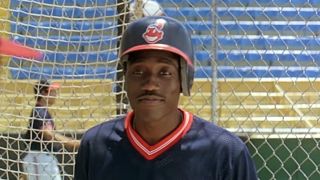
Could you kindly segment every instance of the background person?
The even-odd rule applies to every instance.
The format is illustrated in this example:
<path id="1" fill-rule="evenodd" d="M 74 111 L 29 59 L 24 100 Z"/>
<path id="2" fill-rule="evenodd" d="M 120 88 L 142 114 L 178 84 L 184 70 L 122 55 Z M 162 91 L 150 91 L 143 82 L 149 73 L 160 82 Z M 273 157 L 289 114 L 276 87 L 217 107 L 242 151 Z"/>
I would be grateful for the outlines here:
<path id="1" fill-rule="evenodd" d="M 52 83 L 45 79 L 43 79 L 36 83 L 34 87 L 34 91 L 35 95 L 36 103 L 31 113 L 29 121 L 29 126 L 25 136 L 28 146 L 29 151 L 22 161 L 22 165 L 24 172 L 22 179 L 34 180 L 60 180 L 61 178 L 60 172 L 58 164 L 58 160 L 52 152 L 60 151 L 61 145 L 71 152 L 77 149 L 80 143 L 79 140 L 75 140 L 55 132 L 55 125 L 54 120 L 48 109 L 48 107 L 53 105 L 55 102 L 57 94 L 57 90 L 61 85 L 57 83 Z M 55 144 L 58 142 L 59 144 Z"/>

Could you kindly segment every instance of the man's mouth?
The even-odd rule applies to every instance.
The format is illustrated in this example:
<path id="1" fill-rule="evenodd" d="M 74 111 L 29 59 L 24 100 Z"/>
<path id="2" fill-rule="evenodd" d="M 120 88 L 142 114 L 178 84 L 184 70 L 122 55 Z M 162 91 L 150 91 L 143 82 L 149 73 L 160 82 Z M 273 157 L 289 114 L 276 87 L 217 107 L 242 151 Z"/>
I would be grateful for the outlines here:
<path id="1" fill-rule="evenodd" d="M 139 102 L 152 103 L 164 102 L 164 98 L 154 95 L 144 95 L 137 98 L 137 99 Z"/>

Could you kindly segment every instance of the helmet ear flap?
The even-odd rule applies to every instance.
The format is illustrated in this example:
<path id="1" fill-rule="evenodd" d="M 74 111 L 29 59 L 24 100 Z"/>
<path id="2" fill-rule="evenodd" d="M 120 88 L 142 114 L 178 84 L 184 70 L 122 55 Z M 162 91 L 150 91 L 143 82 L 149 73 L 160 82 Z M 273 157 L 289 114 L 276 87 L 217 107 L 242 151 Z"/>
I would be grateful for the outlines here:
<path id="1" fill-rule="evenodd" d="M 184 59 L 180 58 L 179 63 L 180 61 L 180 70 L 181 86 L 182 92 L 184 96 L 190 96 L 191 93 L 190 92 L 192 87 L 193 81 L 193 68 L 190 68 L 186 61 Z"/>
<path id="2" fill-rule="evenodd" d="M 127 69 L 127 65 L 129 57 L 128 53 L 127 55 L 123 56 L 120 60 L 117 65 L 118 69 L 122 69 L 121 77 L 122 76 L 120 79 L 123 80 L 123 88 L 126 92 L 127 90 L 127 88 L 125 76 Z"/>

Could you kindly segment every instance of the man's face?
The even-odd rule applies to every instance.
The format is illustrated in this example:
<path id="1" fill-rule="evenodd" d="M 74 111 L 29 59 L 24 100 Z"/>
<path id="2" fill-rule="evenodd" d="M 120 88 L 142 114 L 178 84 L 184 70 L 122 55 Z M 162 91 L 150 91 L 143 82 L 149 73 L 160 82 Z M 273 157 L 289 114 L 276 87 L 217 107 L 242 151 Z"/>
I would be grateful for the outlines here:
<path id="1" fill-rule="evenodd" d="M 48 90 L 42 91 L 42 98 L 44 98 L 47 103 L 48 106 L 50 106 L 54 104 L 56 99 L 57 93 L 56 89 L 51 89 L 49 88 Z"/>
<path id="2" fill-rule="evenodd" d="M 55 89 L 49 89 L 49 93 L 48 102 L 49 105 L 53 105 L 54 104 L 56 100 L 57 92 Z"/>
<path id="3" fill-rule="evenodd" d="M 178 56 L 169 52 L 153 50 L 148 50 L 146 51 L 140 51 L 130 55 L 125 74 L 125 85 L 130 104 L 136 114 L 141 113 L 149 116 L 151 112 L 153 116 L 161 116 L 170 112 L 177 110 L 181 88 L 180 83 L 179 69 Z"/>

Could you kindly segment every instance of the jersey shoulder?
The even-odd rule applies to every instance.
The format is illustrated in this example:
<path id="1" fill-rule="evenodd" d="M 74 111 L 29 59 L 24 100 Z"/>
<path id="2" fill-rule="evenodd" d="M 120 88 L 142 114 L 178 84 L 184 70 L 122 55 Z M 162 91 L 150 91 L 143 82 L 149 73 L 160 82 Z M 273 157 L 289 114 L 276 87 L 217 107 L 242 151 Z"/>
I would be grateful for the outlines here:
<path id="1" fill-rule="evenodd" d="M 237 154 L 246 149 L 246 146 L 244 142 L 235 134 L 231 132 L 224 128 L 220 127 L 212 122 L 203 119 L 196 116 L 194 116 L 194 122 L 192 127 L 190 131 L 192 133 L 199 138 L 204 140 L 205 141 L 209 141 L 210 144 L 216 148 L 223 150 L 228 150 L 232 151 Z"/>
<path id="2" fill-rule="evenodd" d="M 255 166 L 248 149 L 245 143 L 235 134 L 213 123 L 214 122 L 207 121 L 195 116 L 194 119 L 193 124 L 190 130 L 191 135 L 189 139 L 190 144 L 189 149 L 196 148 L 197 152 L 205 155 L 205 156 L 209 161 L 214 169 L 218 169 L 217 173 L 219 177 L 224 177 L 221 179 L 257 179 L 256 174 Z"/>
<path id="3" fill-rule="evenodd" d="M 124 120 L 125 116 L 122 116 L 120 117 L 108 120 L 97 125 L 87 130 L 84 134 L 81 141 L 90 141 L 94 140 L 96 141 L 100 139 L 101 140 L 111 138 L 117 139 L 117 136 L 119 139 L 121 135 L 122 137 L 124 133 Z"/>
<path id="4" fill-rule="evenodd" d="M 52 117 L 48 110 L 48 108 L 46 107 L 36 106 L 38 107 L 34 107 L 34 109 L 33 109 L 30 117 L 33 118 L 37 119 L 38 120 L 52 120 Z"/>

